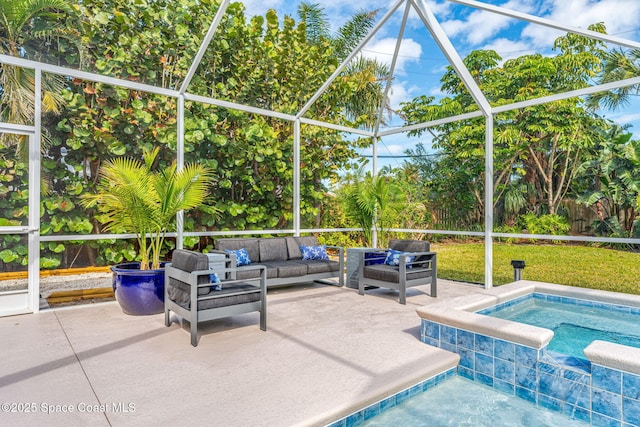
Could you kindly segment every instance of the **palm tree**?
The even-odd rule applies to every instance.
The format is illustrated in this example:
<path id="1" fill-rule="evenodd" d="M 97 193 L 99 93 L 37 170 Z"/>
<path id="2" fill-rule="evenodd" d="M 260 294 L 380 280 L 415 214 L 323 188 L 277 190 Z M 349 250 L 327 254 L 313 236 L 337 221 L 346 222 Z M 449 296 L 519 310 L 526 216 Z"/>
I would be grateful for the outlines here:
<path id="1" fill-rule="evenodd" d="M 356 88 L 348 99 L 344 100 L 345 112 L 346 117 L 352 120 L 357 118 L 366 117 L 366 127 L 374 128 L 381 107 L 390 112 L 391 110 L 387 99 L 383 100 L 383 82 L 388 78 L 390 71 L 386 65 L 374 59 L 359 55 L 345 69 L 344 74 L 351 77 L 356 84 Z M 373 27 L 378 10 L 372 11 L 363 11 L 356 14 L 332 35 L 330 31 L 330 24 L 322 6 L 317 3 L 310 3 L 302 1 L 298 8 L 298 15 L 300 20 L 305 23 L 308 40 L 312 43 L 317 43 L 323 40 L 329 40 L 337 59 L 341 62 L 348 56 Z"/>
<path id="2" fill-rule="evenodd" d="M 600 76 L 599 83 L 603 84 L 622 80 L 640 76 L 640 50 L 636 49 L 629 50 L 617 49 L 604 53 L 603 68 Z M 640 94 L 640 85 L 636 85 L 616 89 L 608 92 L 595 94 L 589 98 L 590 105 L 594 108 L 602 106 L 614 110 L 628 105 L 630 96 Z"/>
<path id="3" fill-rule="evenodd" d="M 66 18 L 76 19 L 76 12 L 67 0 L 0 0 L 0 54 L 46 61 L 52 59 L 51 51 L 56 50 L 50 48 L 51 43 L 63 39 L 76 46 L 78 53 L 82 53 L 80 37 L 77 27 L 69 26 Z M 34 104 L 35 82 L 34 70 L 11 66 L 3 65 L 0 68 L 0 121 L 18 124 L 31 124 L 34 119 Z M 61 92 L 65 85 L 64 77 L 45 73 L 43 81 L 42 112 L 58 113 L 63 105 Z M 24 155 L 23 150 L 25 144 L 21 144 L 22 139 L 6 135 L 0 135 L 0 142 L 16 144 L 20 153 Z"/>
<path id="4" fill-rule="evenodd" d="M 200 206 L 204 201 L 212 176 L 212 171 L 201 164 L 188 164 L 179 172 L 175 162 L 165 169 L 153 172 L 152 167 L 160 149 L 156 147 L 153 151 L 144 150 L 144 163 L 136 159 L 124 158 L 116 158 L 109 161 L 100 169 L 101 178 L 97 194 L 86 194 L 82 196 L 84 206 L 88 208 L 97 207 L 103 215 L 103 222 L 107 231 L 135 233 L 139 246 L 141 261 L 140 270 L 160 268 L 160 256 L 166 233 L 172 225 L 177 213 L 182 210 L 186 211 Z"/>

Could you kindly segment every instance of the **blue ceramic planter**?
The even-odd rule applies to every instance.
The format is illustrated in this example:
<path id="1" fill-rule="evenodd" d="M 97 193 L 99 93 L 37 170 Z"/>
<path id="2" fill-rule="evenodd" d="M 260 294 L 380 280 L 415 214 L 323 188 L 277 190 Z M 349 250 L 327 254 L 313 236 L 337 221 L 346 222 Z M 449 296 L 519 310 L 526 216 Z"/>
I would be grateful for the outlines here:
<path id="1" fill-rule="evenodd" d="M 140 262 L 129 263 L 121 264 L 111 267 L 113 274 L 112 284 L 116 300 L 118 301 L 124 313 L 131 315 L 146 315 L 162 313 L 164 309 L 164 269 L 152 270 L 139 270 Z M 165 262 L 160 265 L 164 266 Z"/>

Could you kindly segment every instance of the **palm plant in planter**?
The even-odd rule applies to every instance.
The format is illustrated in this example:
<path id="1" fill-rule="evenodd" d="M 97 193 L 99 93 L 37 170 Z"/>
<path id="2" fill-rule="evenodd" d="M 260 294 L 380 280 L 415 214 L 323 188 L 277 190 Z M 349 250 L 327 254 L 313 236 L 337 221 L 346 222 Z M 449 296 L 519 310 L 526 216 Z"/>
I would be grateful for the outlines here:
<path id="1" fill-rule="evenodd" d="M 177 213 L 195 208 L 203 204 L 212 177 L 210 169 L 198 164 L 188 164 L 178 171 L 176 162 L 165 168 L 154 171 L 153 165 L 160 149 L 144 150 L 143 162 L 137 159 L 125 158 L 118 158 L 108 161 L 101 169 L 97 193 L 83 195 L 83 205 L 88 208 L 96 207 L 101 214 L 105 231 L 131 233 L 136 235 L 139 248 L 140 263 L 122 264 L 112 267 L 114 292 L 124 312 L 130 314 L 151 314 L 163 312 L 164 300 L 164 274 L 160 257 L 166 234 L 174 222 Z"/>

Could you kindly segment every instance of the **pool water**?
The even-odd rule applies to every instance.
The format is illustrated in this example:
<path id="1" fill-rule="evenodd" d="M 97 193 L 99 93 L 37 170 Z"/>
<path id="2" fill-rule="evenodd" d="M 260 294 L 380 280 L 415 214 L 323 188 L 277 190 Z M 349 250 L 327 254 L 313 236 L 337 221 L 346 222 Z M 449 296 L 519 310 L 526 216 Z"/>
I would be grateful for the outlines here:
<path id="1" fill-rule="evenodd" d="M 486 427 L 505 426 L 524 427 L 528 426 L 537 427 L 541 426 L 558 427 L 587 426 L 584 422 L 573 420 L 564 414 L 537 407 L 532 403 L 518 397 L 502 393 L 494 389 L 458 376 L 454 376 L 423 393 L 419 394 L 392 408 L 381 413 L 359 425 L 371 427 L 378 426 L 427 426 L 431 427 L 444 426 L 463 426 Z"/>
<path id="2" fill-rule="evenodd" d="M 640 315 L 626 312 L 582 305 L 573 305 L 534 297 L 525 299 L 520 302 L 497 309 L 486 314 L 490 316 L 550 329 L 554 332 L 554 336 L 548 347 L 549 350 L 580 358 L 585 358 L 583 349 L 596 339 L 634 347 L 640 347 Z"/>

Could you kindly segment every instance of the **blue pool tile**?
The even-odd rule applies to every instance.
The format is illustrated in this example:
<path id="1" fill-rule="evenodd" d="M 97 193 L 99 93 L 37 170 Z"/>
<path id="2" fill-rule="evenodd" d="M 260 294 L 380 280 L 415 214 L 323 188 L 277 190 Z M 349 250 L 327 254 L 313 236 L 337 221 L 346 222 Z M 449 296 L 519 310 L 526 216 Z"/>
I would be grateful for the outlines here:
<path id="1" fill-rule="evenodd" d="M 422 393 L 422 386 L 423 385 L 419 384 L 412 387 L 408 390 L 409 392 L 409 396 L 412 397 L 418 394 Z"/>
<path id="2" fill-rule="evenodd" d="M 516 365 L 515 377 L 516 385 L 533 391 L 537 390 L 537 373 L 535 369 L 531 369 L 526 367 Z"/>
<path id="3" fill-rule="evenodd" d="M 396 394 L 396 404 L 398 405 L 405 401 L 409 398 L 409 392 L 408 390 L 404 390 Z"/>
<path id="4" fill-rule="evenodd" d="M 546 295 L 546 300 L 552 302 L 561 302 L 562 297 L 555 295 Z"/>
<path id="5" fill-rule="evenodd" d="M 541 407 L 546 408 L 553 411 L 559 412 L 563 410 L 563 406 L 561 401 L 557 399 L 547 396 L 540 394 L 538 396 L 538 405 Z"/>
<path id="6" fill-rule="evenodd" d="M 459 347 L 457 352 L 460 356 L 460 360 L 459 365 L 466 368 L 474 370 L 475 366 L 475 352 L 472 350 L 465 349 Z"/>
<path id="7" fill-rule="evenodd" d="M 504 360 L 496 358 L 494 361 L 494 377 L 507 382 L 514 384 L 515 382 L 515 364 L 511 362 Z"/>
<path id="8" fill-rule="evenodd" d="M 490 376 L 493 376 L 494 368 L 494 358 L 490 356 L 481 353 L 475 352 L 475 369 L 478 373 Z"/>
<path id="9" fill-rule="evenodd" d="M 475 377 L 475 381 L 479 382 L 488 386 L 493 387 L 493 377 L 479 373 L 476 371 Z"/>
<path id="10" fill-rule="evenodd" d="M 623 375 L 623 396 L 634 399 L 640 399 L 640 375 L 637 375 L 625 372 Z"/>
<path id="11" fill-rule="evenodd" d="M 450 327 L 451 326 L 442 325 L 440 329 L 440 339 L 441 343 L 446 343 L 452 345 L 456 345 L 456 328 Z"/>
<path id="12" fill-rule="evenodd" d="M 435 378 L 431 378 L 426 381 L 423 382 L 423 391 L 426 391 L 434 387 L 436 384 Z"/>
<path id="13" fill-rule="evenodd" d="M 567 382 L 567 387 L 565 391 L 565 401 L 570 404 L 579 406 L 586 409 L 591 409 L 591 390 L 588 384 L 585 384 L 573 382 Z"/>
<path id="14" fill-rule="evenodd" d="M 557 376 L 561 374 L 562 370 L 558 365 L 541 361 L 538 365 L 538 368 L 541 373 Z M 542 360 L 549 360 L 546 358 Z"/>
<path id="15" fill-rule="evenodd" d="M 589 385 L 590 383 L 591 378 L 588 374 L 572 370 L 566 369 L 568 370 L 564 370 L 564 378 L 575 382 L 581 384 Z"/>
<path id="16" fill-rule="evenodd" d="M 578 306 L 585 307 L 593 307 L 594 303 L 593 301 L 581 299 L 578 299 L 576 303 Z"/>
<path id="17" fill-rule="evenodd" d="M 379 402 L 380 404 L 380 411 L 383 412 L 396 406 L 397 404 L 395 395 L 393 395 Z"/>
<path id="18" fill-rule="evenodd" d="M 363 418 L 365 421 L 370 419 L 380 414 L 381 413 L 380 408 L 380 403 L 376 403 L 376 404 L 370 406 L 364 409 Z"/>
<path id="19" fill-rule="evenodd" d="M 455 344 L 452 344 L 444 342 L 441 341 L 439 347 L 444 350 L 448 351 L 453 352 L 455 353 L 457 350 L 457 348 Z"/>
<path id="20" fill-rule="evenodd" d="M 592 391 L 592 411 L 618 420 L 621 419 L 622 411 L 622 399 L 621 395 L 612 393 L 594 388 Z"/>
<path id="21" fill-rule="evenodd" d="M 494 351 L 493 353 L 494 347 L 494 338 L 480 334 L 475 334 L 475 344 L 474 349 L 478 352 L 480 352 L 493 357 Z"/>
<path id="22" fill-rule="evenodd" d="M 524 399 L 532 403 L 537 403 L 537 393 L 533 390 L 521 387 L 516 387 L 516 395 L 520 398 Z"/>
<path id="23" fill-rule="evenodd" d="M 357 413 L 352 414 L 346 418 L 345 426 L 348 427 L 356 427 L 362 424 L 364 420 L 363 412 L 361 411 L 355 412 Z"/>
<path id="24" fill-rule="evenodd" d="M 532 348 L 520 345 L 516 345 L 516 364 L 529 367 L 536 367 L 538 356 L 538 351 Z"/>
<path id="25" fill-rule="evenodd" d="M 463 330 L 458 330 L 457 337 L 457 343 L 458 347 L 462 347 L 466 349 L 474 349 L 474 334 L 471 332 Z"/>
<path id="26" fill-rule="evenodd" d="M 513 362 L 515 361 L 515 344 L 502 340 L 496 339 L 494 345 L 494 357 Z"/>
<path id="27" fill-rule="evenodd" d="M 621 420 L 616 420 L 594 412 L 592 415 L 592 425 L 596 427 L 621 427 Z"/>
<path id="28" fill-rule="evenodd" d="M 563 409 L 564 414 L 573 419 L 576 419 L 590 424 L 591 418 L 591 411 L 587 409 L 565 403 Z"/>
<path id="29" fill-rule="evenodd" d="M 539 376 L 538 390 L 541 395 L 543 395 L 555 398 L 555 399 L 564 400 L 566 393 L 567 381 L 560 377 L 561 376 L 547 374 L 541 372 Z"/>
<path id="30" fill-rule="evenodd" d="M 636 425 L 640 425 L 640 401 L 635 399 L 623 398 L 623 421 L 627 423 Z"/>
<path id="31" fill-rule="evenodd" d="M 460 375 L 460 376 L 468 379 L 473 381 L 474 379 L 474 371 L 470 369 L 463 367 L 459 366 L 458 369 L 458 375 Z"/>
<path id="32" fill-rule="evenodd" d="M 622 372 L 618 370 L 608 368 L 594 364 L 592 367 L 592 386 L 607 391 L 618 394 L 622 394 Z"/>
<path id="33" fill-rule="evenodd" d="M 511 383 L 499 380 L 494 378 L 494 380 L 493 387 L 497 390 L 503 393 L 510 395 L 514 395 L 515 393 L 515 387 L 513 383 Z"/>
<path id="34" fill-rule="evenodd" d="M 425 336 L 431 338 L 435 340 L 439 340 L 440 338 L 440 325 L 437 323 L 425 320 L 426 327 L 425 330 Z"/>

